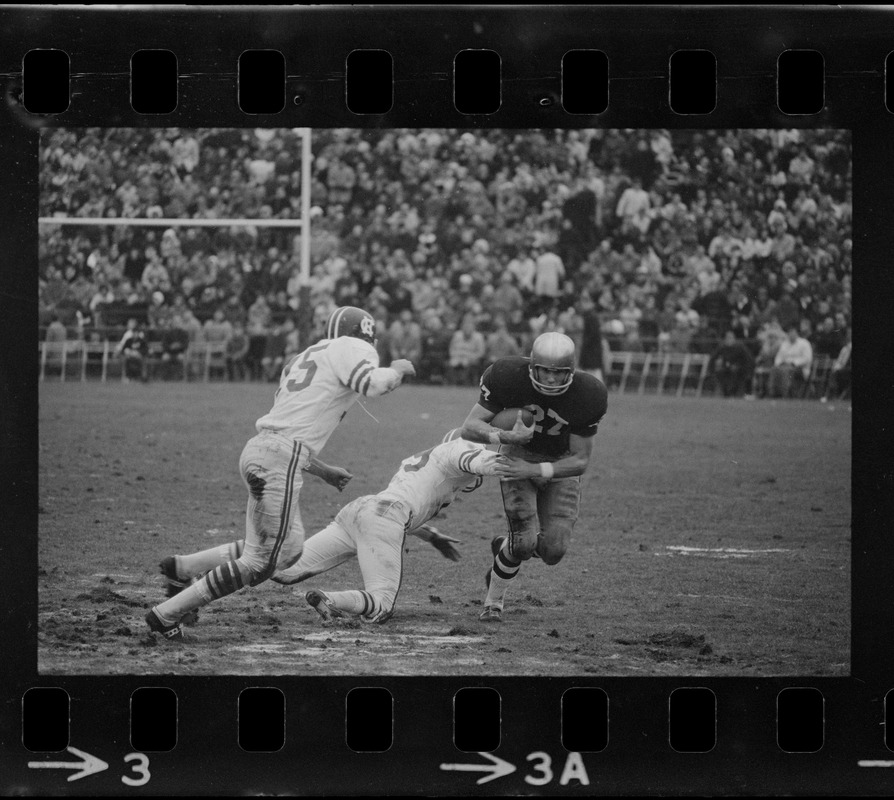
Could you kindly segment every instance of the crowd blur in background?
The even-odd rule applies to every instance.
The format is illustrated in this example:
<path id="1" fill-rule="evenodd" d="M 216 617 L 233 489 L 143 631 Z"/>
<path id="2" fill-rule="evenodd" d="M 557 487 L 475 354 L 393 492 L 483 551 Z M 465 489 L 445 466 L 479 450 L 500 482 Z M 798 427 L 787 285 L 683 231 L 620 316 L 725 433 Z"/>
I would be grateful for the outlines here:
<path id="1" fill-rule="evenodd" d="M 850 133 L 842 130 L 332 130 L 313 130 L 310 306 L 301 308 L 300 228 L 41 225 L 39 245 L 41 334 L 59 339 L 121 342 L 126 329 L 185 348 L 202 341 L 221 341 L 233 355 L 229 379 L 276 380 L 283 361 L 323 335 L 323 323 L 335 305 L 360 305 L 377 317 L 381 359 L 410 358 L 421 382 L 475 383 L 482 367 L 504 354 L 525 353 L 534 337 L 547 330 L 564 331 L 578 342 L 581 360 L 600 366 L 604 351 L 707 353 L 718 378 L 741 361 L 730 393 L 786 394 L 791 376 L 803 372 L 804 342 L 810 357 L 850 355 L 852 222 Z M 45 131 L 41 140 L 40 204 L 42 216 L 100 217 L 297 219 L 301 213 L 301 141 L 297 131 L 264 129 L 60 129 Z M 310 314 L 310 341 L 298 341 L 297 330 Z"/>

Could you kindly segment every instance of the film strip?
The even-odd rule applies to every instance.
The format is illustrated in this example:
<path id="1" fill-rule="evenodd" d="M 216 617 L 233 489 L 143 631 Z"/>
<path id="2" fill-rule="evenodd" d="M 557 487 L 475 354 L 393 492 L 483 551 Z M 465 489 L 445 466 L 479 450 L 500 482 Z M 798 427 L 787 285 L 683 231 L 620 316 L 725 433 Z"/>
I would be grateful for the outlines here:
<path id="1" fill-rule="evenodd" d="M 621 794 L 890 794 L 894 764 L 892 611 L 890 347 L 892 165 L 891 12 L 886 8 L 612 7 L 138 8 L 98 6 L 0 9 L 5 107 L 0 142 L 5 177 L 0 202 L 5 259 L 3 364 L 5 506 L 0 791 L 6 795 L 55 794 Z M 57 128 L 79 133 L 90 128 L 266 129 L 559 130 L 686 131 L 749 130 L 848 131 L 853 165 L 853 324 L 861 355 L 854 373 L 853 428 L 804 451 L 790 486 L 797 495 L 823 462 L 851 451 L 849 491 L 802 513 L 805 530 L 824 513 L 845 517 L 844 547 L 814 542 L 821 568 L 807 563 L 790 598 L 772 597 L 757 570 L 734 585 L 706 570 L 699 593 L 733 600 L 729 629 L 754 622 L 754 648 L 766 652 L 775 611 L 791 625 L 771 633 L 814 640 L 799 659 L 770 666 L 723 661 L 723 633 L 697 638 L 708 623 L 678 599 L 698 596 L 661 567 L 632 571 L 622 596 L 660 595 L 635 613 L 661 615 L 684 641 L 624 641 L 616 619 L 633 612 L 604 596 L 605 613 L 573 614 L 575 601 L 599 589 L 599 561 L 574 564 L 588 574 L 577 593 L 553 605 L 569 626 L 558 631 L 536 597 L 526 597 L 536 615 L 506 617 L 498 647 L 475 627 L 478 607 L 466 607 L 469 625 L 447 623 L 436 577 L 414 589 L 434 610 L 419 624 L 401 622 L 388 660 L 375 650 L 379 627 L 336 635 L 294 622 L 286 600 L 270 611 L 272 592 L 250 602 L 248 614 L 228 620 L 244 660 L 209 662 L 199 626 L 192 646 L 170 648 L 125 621 L 100 640 L 82 619 L 70 640 L 80 660 L 60 661 L 50 634 L 82 594 L 97 616 L 142 614 L 161 593 L 151 560 L 112 575 L 107 555 L 154 533 L 149 522 L 104 533 L 98 504 L 65 495 L 60 485 L 144 445 L 164 449 L 162 438 L 108 441 L 110 452 L 66 451 L 49 434 L 64 429 L 44 411 L 80 418 L 71 397 L 44 396 L 35 379 L 31 349 L 17 346 L 36 329 L 43 136 Z M 746 513 L 733 484 L 715 487 L 722 515 L 749 519 L 776 513 L 752 496 Z M 138 497 L 149 517 L 174 500 L 158 482 Z M 729 545 L 675 546 L 678 555 L 747 556 Z M 63 521 L 41 527 L 47 495 L 57 495 Z M 323 524 L 331 506 L 311 494 L 311 522 Z M 546 657 L 523 667 L 530 633 Z M 415 659 L 422 631 L 434 645 L 428 661 Z M 453 589 L 453 598 L 480 594 L 480 573 L 474 586 Z M 464 558 L 491 563 L 486 542 Z M 661 504 L 662 495 L 644 485 L 640 502 Z M 612 643 L 587 662 L 587 646 L 602 639 Z M 390 466 L 369 477 L 370 486 L 387 483 Z M 364 651 L 369 669 L 355 667 L 354 648 Z M 663 523 L 684 532 L 685 519 Z M 265 628 L 264 649 L 251 640 Z"/>

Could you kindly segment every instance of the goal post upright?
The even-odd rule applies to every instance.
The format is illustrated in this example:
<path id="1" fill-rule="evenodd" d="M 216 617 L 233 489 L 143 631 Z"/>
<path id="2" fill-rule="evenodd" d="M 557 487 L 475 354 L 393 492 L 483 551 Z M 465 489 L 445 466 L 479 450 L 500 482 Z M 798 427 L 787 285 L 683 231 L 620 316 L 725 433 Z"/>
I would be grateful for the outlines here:
<path id="1" fill-rule="evenodd" d="M 301 160 L 301 215 L 302 219 L 300 260 L 301 278 L 299 293 L 299 310 L 298 329 L 300 346 L 303 350 L 309 343 L 313 320 L 310 305 L 310 259 L 311 239 L 310 235 L 311 221 L 310 217 L 311 197 L 311 171 L 312 167 L 311 128 L 301 128 L 302 147 Z"/>
<path id="2" fill-rule="evenodd" d="M 298 317 L 297 321 L 302 349 L 309 341 L 313 320 L 310 285 L 311 245 L 312 128 L 293 128 L 301 139 L 300 219 L 227 218 L 151 217 L 83 217 L 63 215 L 37 217 L 41 227 L 66 226 L 101 227 L 107 228 L 122 227 L 184 228 L 211 227 L 237 227 L 298 228 L 301 236 L 299 258 L 300 279 Z"/>

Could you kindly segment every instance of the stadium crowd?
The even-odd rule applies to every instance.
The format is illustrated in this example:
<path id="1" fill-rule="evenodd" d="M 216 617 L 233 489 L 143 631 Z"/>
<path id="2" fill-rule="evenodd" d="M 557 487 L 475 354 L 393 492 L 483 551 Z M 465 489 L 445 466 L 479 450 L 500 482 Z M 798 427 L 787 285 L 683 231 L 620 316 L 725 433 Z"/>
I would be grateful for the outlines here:
<path id="1" fill-rule="evenodd" d="M 582 360 L 600 339 L 584 333 L 595 324 L 612 350 L 710 353 L 715 370 L 730 369 L 728 346 L 738 344 L 745 377 L 732 383 L 732 392 L 787 393 L 791 371 L 802 371 L 804 347 L 795 363 L 776 358 L 787 339 L 806 341 L 811 356 L 850 354 L 852 220 L 850 135 L 843 130 L 330 130 L 313 131 L 310 304 L 312 339 L 321 338 L 323 322 L 335 305 L 361 305 L 378 319 L 383 362 L 405 357 L 418 365 L 418 380 L 469 383 L 495 358 L 525 350 L 536 334 L 559 330 L 578 340 Z M 275 379 L 282 360 L 312 342 L 299 342 L 294 324 L 301 318 L 300 228 L 42 225 L 39 245 L 41 326 L 54 320 L 76 338 L 114 337 L 117 344 L 129 319 L 148 336 L 182 348 L 200 340 L 224 342 L 231 353 L 231 378 Z M 47 130 L 41 142 L 40 204 L 42 216 L 293 219 L 300 216 L 300 138 L 296 131 L 256 129 L 119 129 Z"/>

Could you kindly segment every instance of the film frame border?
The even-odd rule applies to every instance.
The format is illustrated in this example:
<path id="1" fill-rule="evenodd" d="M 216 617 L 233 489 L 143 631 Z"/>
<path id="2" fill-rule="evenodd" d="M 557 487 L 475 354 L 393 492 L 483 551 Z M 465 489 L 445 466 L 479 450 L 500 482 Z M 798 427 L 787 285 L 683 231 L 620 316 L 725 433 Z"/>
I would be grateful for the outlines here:
<path id="1" fill-rule="evenodd" d="M 33 47 L 57 47 L 68 52 L 73 68 L 69 109 L 45 123 L 57 126 L 238 127 L 510 127 L 709 128 L 835 127 L 852 129 L 855 204 L 854 243 L 862 267 L 854 285 L 855 328 L 868 365 L 891 363 L 890 280 L 885 270 L 893 239 L 884 212 L 894 201 L 890 180 L 894 116 L 884 107 L 885 61 L 894 44 L 883 35 L 890 10 L 881 8 L 511 7 L 494 8 L 267 8 L 257 11 L 185 8 L 125 9 L 54 8 L 0 10 L 6 109 L 0 135 L 0 152 L 9 166 L 0 203 L 5 251 L 24 253 L 36 265 L 37 130 L 44 123 L 20 112 L 15 101 L 21 67 L 13 62 Z M 155 682 L 174 688 L 180 700 L 180 745 L 166 755 L 150 786 L 159 793 L 224 789 L 307 793 L 424 791 L 446 795 L 498 791 L 511 785 L 497 780 L 483 788 L 437 770 L 440 760 L 457 760 L 447 721 L 438 716 L 458 688 L 481 685 L 499 689 L 503 704 L 503 734 L 499 753 L 524 768 L 526 754 L 547 750 L 562 763 L 556 723 L 562 691 L 587 685 L 609 693 L 612 748 L 586 761 L 592 790 L 605 793 L 884 792 L 883 770 L 858 769 L 858 759 L 885 759 L 882 703 L 892 684 L 892 627 L 891 544 L 883 536 L 891 513 L 890 426 L 891 388 L 858 369 L 852 469 L 853 496 L 851 669 L 849 678 L 688 679 L 678 678 L 413 678 L 215 677 L 114 678 L 39 676 L 36 670 L 36 538 L 20 536 L 9 546 L 11 573 L 2 585 L 6 633 L 13 646 L 4 666 L 3 757 L 16 776 L 3 792 L 29 794 L 42 784 L 24 765 L 16 703 L 31 686 L 62 685 L 71 695 L 72 742 L 89 752 L 126 754 L 128 697 L 135 688 Z M 210 785 L 192 747 L 206 746 L 196 714 L 214 710 L 211 727 L 235 731 L 235 698 L 241 689 L 261 684 L 281 686 L 289 696 L 287 748 L 272 771 L 250 766 L 253 754 L 238 754 L 233 735 L 221 733 L 211 765 L 230 770 Z M 343 741 L 344 695 L 358 685 L 384 686 L 395 697 L 395 725 L 401 705 L 423 711 L 385 754 L 334 753 L 320 759 L 318 741 Z M 704 755 L 674 753 L 668 746 L 664 709 L 671 691 L 692 684 L 714 689 L 722 715 L 734 711 L 741 726 L 718 730 L 718 747 Z M 827 701 L 824 749 L 807 757 L 782 752 L 763 733 L 778 690 L 803 685 L 819 688 Z M 248 47 L 279 49 L 300 71 L 286 74 L 286 98 L 305 97 L 276 115 L 245 115 L 236 107 L 236 56 Z M 147 118 L 130 110 L 127 75 L 120 72 L 132 53 L 149 47 L 175 51 L 180 63 L 180 99 L 175 113 Z M 391 111 L 374 120 L 355 115 L 344 104 L 344 55 L 367 47 L 388 50 L 394 58 L 396 88 Z M 502 57 L 502 104 L 485 118 L 463 116 L 453 109 L 450 67 L 457 51 L 487 46 Z M 818 49 L 826 59 L 825 107 L 807 119 L 783 115 L 775 105 L 775 62 L 786 49 Z M 561 55 L 572 49 L 601 49 L 610 60 L 610 107 L 598 116 L 565 114 L 558 95 Z M 705 117 L 678 116 L 668 108 L 668 57 L 679 49 L 710 49 L 718 60 L 717 107 Z M 2 350 L 8 454 L 37 453 L 37 392 L 27 358 Z M 10 530 L 36 530 L 37 465 L 6 457 Z M 34 309 L 25 301 L 35 296 L 35 274 L 3 274 L 7 342 L 21 329 L 37 330 Z M 123 788 L 111 767 L 107 776 L 72 788 L 109 793 Z M 408 46 L 407 32 L 432 32 L 431 39 Z M 568 791 L 554 782 L 538 790 L 550 794 Z M 301 756 L 317 749 L 312 768 Z M 196 50 L 181 56 L 185 42 Z"/>

